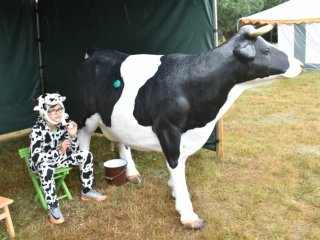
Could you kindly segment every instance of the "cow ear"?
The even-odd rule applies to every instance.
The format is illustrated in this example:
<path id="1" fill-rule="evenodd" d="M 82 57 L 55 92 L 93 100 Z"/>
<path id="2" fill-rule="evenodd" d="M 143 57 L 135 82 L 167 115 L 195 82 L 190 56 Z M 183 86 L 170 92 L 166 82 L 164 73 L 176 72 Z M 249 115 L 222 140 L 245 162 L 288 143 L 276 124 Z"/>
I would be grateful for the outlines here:
<path id="1" fill-rule="evenodd" d="M 256 53 L 255 48 L 253 44 L 249 42 L 243 42 L 238 45 L 238 47 L 237 45 L 233 51 L 233 54 L 237 57 L 244 60 L 253 60 L 255 57 Z"/>

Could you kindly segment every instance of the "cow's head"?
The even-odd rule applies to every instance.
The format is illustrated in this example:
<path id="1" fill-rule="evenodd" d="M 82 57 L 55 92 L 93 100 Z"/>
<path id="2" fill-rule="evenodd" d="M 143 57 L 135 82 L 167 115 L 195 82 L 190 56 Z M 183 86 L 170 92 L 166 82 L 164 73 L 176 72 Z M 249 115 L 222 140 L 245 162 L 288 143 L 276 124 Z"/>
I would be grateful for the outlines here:
<path id="1" fill-rule="evenodd" d="M 251 80 L 258 78 L 264 78 L 269 77 L 266 81 L 273 78 L 281 76 L 288 77 L 294 77 L 299 75 L 303 69 L 303 64 L 299 61 L 276 48 L 260 36 L 270 31 L 274 27 L 270 24 L 256 30 L 252 25 L 247 25 L 240 28 L 239 32 L 231 40 L 233 47 L 233 54 L 239 61 L 243 69 L 237 74 L 241 74 L 237 78 L 239 83 L 244 81 Z"/>

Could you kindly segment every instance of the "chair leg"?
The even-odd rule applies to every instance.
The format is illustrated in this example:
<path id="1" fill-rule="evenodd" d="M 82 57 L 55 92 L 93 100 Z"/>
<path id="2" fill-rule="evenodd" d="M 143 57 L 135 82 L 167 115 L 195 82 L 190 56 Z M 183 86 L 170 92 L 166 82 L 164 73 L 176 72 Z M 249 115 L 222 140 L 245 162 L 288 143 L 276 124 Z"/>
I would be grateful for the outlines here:
<path id="1" fill-rule="evenodd" d="M 42 207 L 46 210 L 48 209 L 43 193 L 41 187 L 38 182 L 37 179 L 33 178 L 32 177 L 32 181 L 35 187 L 36 191 L 36 197 L 35 195 L 34 199 L 36 202 L 38 198 L 39 199 Z"/>
<path id="2" fill-rule="evenodd" d="M 69 200 L 73 199 L 72 198 L 72 196 L 64 180 L 66 179 L 64 178 L 68 175 L 66 174 L 65 174 L 59 179 L 58 184 L 59 188 L 62 187 L 63 191 L 66 195 Z"/>
<path id="3" fill-rule="evenodd" d="M 62 187 L 65 193 L 66 194 L 68 199 L 71 200 L 72 198 L 72 196 L 65 182 L 63 180 L 62 182 Z"/>
<path id="4" fill-rule="evenodd" d="M 15 235 L 15 233 L 11 217 L 9 210 L 9 208 L 10 207 L 6 206 L 4 208 L 4 213 L 6 214 L 6 218 L 5 218 L 7 229 L 9 233 L 10 238 L 12 238 L 13 239 Z"/>
<path id="5" fill-rule="evenodd" d="M 62 182 L 64 178 L 65 177 L 60 177 L 55 179 L 56 183 L 56 191 L 58 192 L 62 184 Z"/>

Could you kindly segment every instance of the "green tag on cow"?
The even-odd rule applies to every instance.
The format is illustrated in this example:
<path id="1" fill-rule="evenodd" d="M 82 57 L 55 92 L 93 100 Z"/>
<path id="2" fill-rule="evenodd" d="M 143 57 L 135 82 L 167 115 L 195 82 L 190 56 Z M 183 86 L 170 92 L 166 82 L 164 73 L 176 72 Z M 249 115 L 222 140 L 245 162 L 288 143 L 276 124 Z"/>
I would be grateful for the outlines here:
<path id="1" fill-rule="evenodd" d="M 114 88 L 120 88 L 121 86 L 121 81 L 119 80 L 115 80 L 113 83 Z"/>

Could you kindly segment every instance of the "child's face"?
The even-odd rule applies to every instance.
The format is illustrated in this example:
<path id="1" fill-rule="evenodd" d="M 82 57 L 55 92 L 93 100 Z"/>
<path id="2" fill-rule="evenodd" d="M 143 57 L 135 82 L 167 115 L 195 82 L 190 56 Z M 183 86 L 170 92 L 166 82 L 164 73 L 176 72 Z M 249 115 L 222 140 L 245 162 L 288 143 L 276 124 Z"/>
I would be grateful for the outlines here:
<path id="1" fill-rule="evenodd" d="M 59 122 L 61 121 L 63 109 L 60 104 L 58 104 L 54 106 L 50 106 L 48 110 L 48 116 L 50 119 L 51 120 L 55 122 Z"/>

